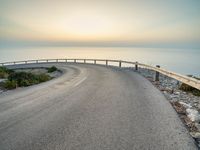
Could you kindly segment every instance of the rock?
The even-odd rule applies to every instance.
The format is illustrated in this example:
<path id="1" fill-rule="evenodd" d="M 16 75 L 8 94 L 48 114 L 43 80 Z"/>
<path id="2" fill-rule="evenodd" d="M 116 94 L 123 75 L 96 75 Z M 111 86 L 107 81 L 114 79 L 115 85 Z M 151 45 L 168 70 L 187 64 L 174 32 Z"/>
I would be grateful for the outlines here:
<path id="1" fill-rule="evenodd" d="M 199 130 L 197 131 L 200 131 L 200 124 L 199 123 L 195 123 L 195 127 Z"/>
<path id="2" fill-rule="evenodd" d="M 168 95 L 167 91 L 164 91 L 163 89 L 163 93 L 167 95 Z"/>
<path id="3" fill-rule="evenodd" d="M 171 102 L 172 106 L 174 107 L 177 112 L 177 113 L 185 115 L 186 113 L 186 108 L 178 102 Z"/>
<path id="4" fill-rule="evenodd" d="M 179 96 L 177 95 L 170 95 L 171 100 L 172 99 L 177 98 L 178 100 Z"/>
<path id="5" fill-rule="evenodd" d="M 193 138 L 200 139 L 200 132 L 190 132 L 190 133 Z"/>
<path id="6" fill-rule="evenodd" d="M 198 103 L 197 108 L 200 112 L 200 104 L 199 105 Z"/>
<path id="7" fill-rule="evenodd" d="M 181 118 L 182 119 L 183 119 L 186 125 L 189 126 L 193 123 L 190 119 L 190 117 L 189 119 L 186 115 L 182 115 Z"/>
<path id="8" fill-rule="evenodd" d="M 190 117 L 191 121 L 195 122 L 193 121 L 198 122 L 200 121 L 200 115 L 198 111 L 190 108 L 188 108 L 187 110 L 186 108 L 186 113 L 189 119 Z"/>
<path id="9" fill-rule="evenodd" d="M 169 93 L 173 93 L 173 89 L 169 87 L 165 87 L 165 91 L 167 91 Z"/>
<path id="10" fill-rule="evenodd" d="M 175 103 L 173 102 L 178 102 L 178 99 L 171 99 L 170 102 Z"/>
<path id="11" fill-rule="evenodd" d="M 178 92 L 174 92 L 175 95 L 180 95 L 180 92 L 176 91 Z"/>
<path id="12" fill-rule="evenodd" d="M 190 132 L 198 132 L 198 130 L 196 126 L 195 127 L 195 123 L 190 120 L 190 118 L 186 117 L 188 116 L 183 115 L 179 117 L 182 119 L 183 119 L 185 124 L 188 128 Z"/>
<path id="13" fill-rule="evenodd" d="M 190 104 L 186 104 L 186 103 L 180 101 L 179 103 L 185 107 L 187 110 L 187 108 L 191 108 L 192 106 Z"/>
<path id="14" fill-rule="evenodd" d="M 8 79 L 0 79 L 0 82 L 4 82 Z"/>

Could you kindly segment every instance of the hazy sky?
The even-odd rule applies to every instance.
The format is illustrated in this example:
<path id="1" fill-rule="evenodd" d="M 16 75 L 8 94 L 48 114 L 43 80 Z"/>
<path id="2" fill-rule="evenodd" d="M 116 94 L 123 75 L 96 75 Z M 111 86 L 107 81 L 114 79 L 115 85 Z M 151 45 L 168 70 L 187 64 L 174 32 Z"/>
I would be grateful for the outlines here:
<path id="1" fill-rule="evenodd" d="M 143 45 L 147 44 L 164 45 L 182 45 L 196 47 L 200 47 L 200 0 L 0 0 L 0 40 L 1 44 L 11 41 L 18 42 L 25 42 L 29 41 L 37 43 L 38 42 L 73 43 L 79 42 L 92 43 L 104 43 L 135 45 L 139 44 Z"/>

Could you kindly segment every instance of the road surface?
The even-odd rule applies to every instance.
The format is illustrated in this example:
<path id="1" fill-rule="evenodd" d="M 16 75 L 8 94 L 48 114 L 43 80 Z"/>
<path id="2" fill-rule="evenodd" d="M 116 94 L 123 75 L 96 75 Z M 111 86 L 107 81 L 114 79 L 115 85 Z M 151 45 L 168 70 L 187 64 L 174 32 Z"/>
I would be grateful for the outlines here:
<path id="1" fill-rule="evenodd" d="M 60 77 L 44 83 L 25 88 L 19 88 L 16 90 L 0 94 L 0 150 L 189 150 L 198 149 L 189 135 L 186 129 L 169 103 L 161 93 L 147 80 L 138 74 L 131 71 L 126 71 L 114 68 L 95 65 L 79 64 L 70 64 L 58 63 L 54 65 L 63 70 L 64 74 Z M 46 64 L 46 66 L 52 66 L 52 64 Z M 35 68 L 36 65 L 30 66 Z"/>

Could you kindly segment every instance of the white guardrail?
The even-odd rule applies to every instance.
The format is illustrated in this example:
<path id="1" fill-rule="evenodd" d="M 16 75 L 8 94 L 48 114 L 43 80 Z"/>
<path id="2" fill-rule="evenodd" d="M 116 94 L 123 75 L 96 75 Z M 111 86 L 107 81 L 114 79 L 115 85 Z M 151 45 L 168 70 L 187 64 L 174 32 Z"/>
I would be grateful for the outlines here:
<path id="1" fill-rule="evenodd" d="M 88 63 L 94 62 L 92 63 L 97 64 L 97 62 L 105 62 L 105 64 L 107 67 L 109 62 L 113 62 L 118 63 L 118 66 L 121 67 L 122 67 L 122 63 L 124 64 L 128 64 L 135 65 L 135 69 L 138 70 L 138 67 L 142 67 L 146 68 L 150 70 L 156 71 L 156 75 L 155 80 L 159 80 L 159 73 L 160 73 L 167 76 L 175 79 L 181 82 L 191 86 L 199 90 L 200 90 L 200 80 L 198 80 L 194 78 L 183 75 L 173 72 L 163 69 L 160 68 L 160 66 L 156 66 L 156 67 L 149 65 L 136 62 L 126 61 L 120 60 L 116 60 L 98 59 L 41 59 L 37 60 L 32 60 L 20 61 L 8 62 L 0 63 L 1 66 L 5 66 L 21 64 L 25 64 L 40 63 L 46 63 L 61 62 L 65 62 L 84 63 Z"/>

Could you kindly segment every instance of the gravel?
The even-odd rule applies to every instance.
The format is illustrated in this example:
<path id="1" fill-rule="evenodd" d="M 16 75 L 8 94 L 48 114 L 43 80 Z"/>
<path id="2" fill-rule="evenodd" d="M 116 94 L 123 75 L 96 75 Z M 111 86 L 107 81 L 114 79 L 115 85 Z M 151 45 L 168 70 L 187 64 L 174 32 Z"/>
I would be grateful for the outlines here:
<path id="1" fill-rule="evenodd" d="M 186 92 L 183 91 L 179 89 L 181 82 L 180 82 L 175 79 L 173 79 L 164 75 L 160 74 L 160 81 L 155 81 L 154 79 L 155 75 L 155 71 L 147 70 L 149 69 L 140 68 L 139 69 L 138 73 L 145 77 L 146 78 L 154 84 L 165 96 L 168 99 L 179 115 L 183 122 L 188 128 L 192 137 L 197 141 L 199 147 L 200 149 L 200 97 L 198 96 L 193 95 L 192 93 Z M 176 107 L 178 103 L 181 107 Z M 185 109 L 181 111 L 177 109 Z"/>

